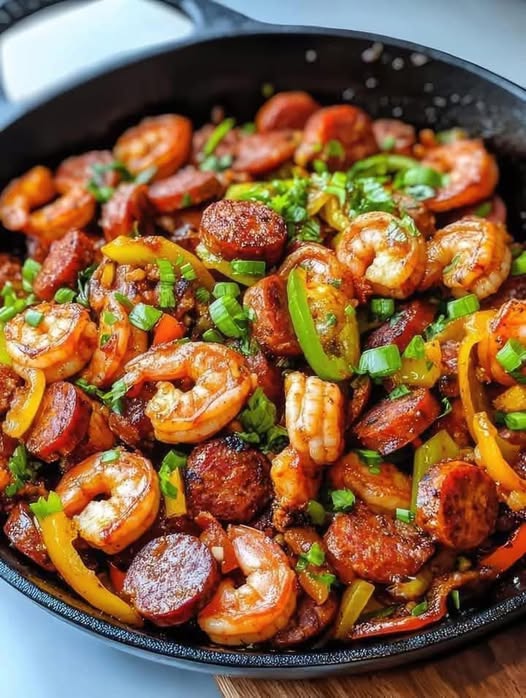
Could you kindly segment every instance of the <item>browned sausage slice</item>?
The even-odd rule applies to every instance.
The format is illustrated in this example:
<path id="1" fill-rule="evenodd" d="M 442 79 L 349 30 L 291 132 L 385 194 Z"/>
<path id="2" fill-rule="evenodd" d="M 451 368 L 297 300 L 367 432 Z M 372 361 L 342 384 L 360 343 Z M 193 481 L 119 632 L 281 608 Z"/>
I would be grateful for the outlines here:
<path id="1" fill-rule="evenodd" d="M 4 415 L 10 408 L 12 399 L 15 391 L 23 382 L 16 372 L 10 367 L 6 365 L 0 364 L 0 415 Z"/>
<path id="2" fill-rule="evenodd" d="M 253 335 L 264 351 L 281 356 L 297 356 L 301 354 L 301 350 L 293 329 L 287 303 L 286 283 L 283 277 L 277 274 L 273 274 L 266 277 L 247 289 L 244 298 L 244 305 L 252 309 L 256 315 L 252 325 Z"/>
<path id="3" fill-rule="evenodd" d="M 87 152 L 83 154 L 69 157 L 62 162 L 57 169 L 55 175 L 55 184 L 56 188 L 59 193 L 66 193 L 71 189 L 78 186 L 84 186 L 91 180 L 95 173 L 93 169 L 95 165 L 109 165 L 114 162 L 113 154 L 108 150 L 96 150 Z M 116 186 L 119 180 L 119 173 L 114 169 L 109 168 L 101 176 L 103 186 L 113 187 Z"/>
<path id="4" fill-rule="evenodd" d="M 52 243 L 48 254 L 33 284 L 33 289 L 37 296 L 48 301 L 52 300 L 57 290 L 62 287 L 75 287 L 78 273 L 92 263 L 94 255 L 94 246 L 92 241 L 86 234 L 79 230 L 72 230 L 59 240 Z"/>
<path id="5" fill-rule="evenodd" d="M 0 290 L 4 287 L 6 283 L 10 282 L 17 291 L 21 286 L 21 264 L 18 259 L 8 254 L 0 253 Z"/>
<path id="6" fill-rule="evenodd" d="M 338 600 L 336 595 L 333 591 L 325 603 L 317 605 L 315 600 L 306 595 L 301 598 L 294 614 L 287 625 L 272 638 L 272 644 L 281 649 L 297 646 L 315 638 L 328 628 L 335 618 L 338 608 Z"/>
<path id="7" fill-rule="evenodd" d="M 190 454 L 185 471 L 185 489 L 188 508 L 190 513 L 195 516 L 201 511 L 207 511 L 221 521 L 236 523 L 248 523 L 268 504 L 271 495 L 270 464 L 266 456 L 258 450 L 247 445 L 235 435 L 219 438 L 196 446 Z"/>
<path id="8" fill-rule="evenodd" d="M 11 544 L 20 552 L 28 557 L 44 569 L 49 571 L 53 571 L 54 567 L 48 556 L 40 531 L 35 524 L 33 517 L 28 506 L 25 502 L 19 502 L 13 508 L 4 526 L 4 532 Z"/>
<path id="9" fill-rule="evenodd" d="M 284 400 L 283 383 L 283 379 L 281 371 L 275 362 L 266 357 L 262 351 L 254 351 L 245 357 L 249 371 L 256 376 L 258 385 L 263 391 L 268 398 L 278 406 L 280 406 Z"/>
<path id="10" fill-rule="evenodd" d="M 448 547 L 460 550 L 475 548 L 483 542 L 494 529 L 498 510 L 498 502 L 496 486 L 486 472 L 477 466 L 467 462 L 457 460 L 437 464 L 431 467 L 419 483 L 418 489 L 416 523 L 440 543 Z"/>
<path id="11" fill-rule="evenodd" d="M 200 230 L 201 239 L 209 250 L 225 259 L 264 260 L 270 265 L 277 263 L 281 257 L 287 240 L 287 232 L 284 220 L 270 208 L 261 203 L 246 201 L 222 200 L 209 205 L 202 215 Z"/>
<path id="12" fill-rule="evenodd" d="M 148 188 L 145 184 L 127 183 L 118 186 L 110 200 L 102 206 L 102 214 L 100 222 L 106 240 L 112 240 L 121 235 L 130 235 L 135 222 L 141 223 L 149 211 Z"/>
<path id="13" fill-rule="evenodd" d="M 129 598 L 140 614 L 158 626 L 167 627 L 185 623 L 207 603 L 219 580 L 217 564 L 206 546 L 194 536 L 180 533 L 158 537 L 151 541 L 136 555 L 127 572 L 122 590 Z"/>
<path id="14" fill-rule="evenodd" d="M 193 167 L 188 166 L 168 178 L 153 183 L 148 190 L 148 197 L 158 212 L 172 212 L 189 206 L 196 205 L 219 196 L 223 193 L 223 187 L 219 180 L 213 172 L 199 170 Z"/>
<path id="15" fill-rule="evenodd" d="M 387 119 L 378 119 L 373 122 L 373 130 L 379 149 L 387 151 L 394 152 L 405 155 L 410 155 L 412 151 L 412 147 L 416 141 L 416 137 L 415 130 L 413 126 L 397 119 Z"/>
<path id="16" fill-rule="evenodd" d="M 275 94 L 262 105 L 256 114 L 255 118 L 255 122 L 258 132 L 263 133 L 283 129 L 302 129 L 310 116 L 321 107 L 308 93 L 301 91 L 288 91 Z"/>
<path id="17" fill-rule="evenodd" d="M 425 328 L 434 320 L 435 308 L 429 303 L 425 301 L 416 299 L 410 302 L 402 307 L 400 311 L 370 334 L 365 345 L 366 349 L 374 348 L 390 344 L 396 344 L 401 352 L 404 351 L 414 336 L 422 333 Z"/>
<path id="18" fill-rule="evenodd" d="M 427 535 L 418 530 L 415 526 L 382 514 L 373 514 L 364 504 L 358 503 L 349 514 L 337 514 L 326 533 L 324 538 L 328 553 L 328 559 L 335 569 L 342 582 L 349 583 L 356 576 L 382 584 L 387 584 L 406 577 L 415 575 L 422 566 L 434 553 L 434 545 Z"/>
<path id="19" fill-rule="evenodd" d="M 90 402 L 81 390 L 71 383 L 63 381 L 58 381 L 47 386 L 39 411 L 27 437 L 26 445 L 29 451 L 40 459 L 46 462 L 52 462 L 72 452 L 84 437 L 88 429 L 92 408 Z"/>
<path id="20" fill-rule="evenodd" d="M 233 169 L 239 172 L 246 172 L 252 175 L 259 175 L 274 170 L 286 162 L 291 161 L 299 141 L 299 133 L 291 130 L 281 130 L 262 134 L 255 134 L 242 138 L 239 142 L 237 148 L 237 155 L 232 166 Z"/>
<path id="21" fill-rule="evenodd" d="M 315 159 L 321 159 L 326 161 L 330 169 L 341 169 L 378 151 L 370 117 L 360 108 L 349 105 L 335 105 L 318 110 L 310 117 L 305 125 L 302 141 L 295 154 L 295 162 L 303 167 Z M 335 150 L 325 147 L 333 141 L 337 141 L 340 147 Z"/>
<path id="22" fill-rule="evenodd" d="M 384 399 L 377 404 L 354 426 L 353 431 L 358 438 L 367 448 L 378 451 L 384 455 L 391 453 L 406 445 L 428 428 L 439 416 L 441 409 L 439 403 L 429 390 L 422 387 L 396 400 Z"/>

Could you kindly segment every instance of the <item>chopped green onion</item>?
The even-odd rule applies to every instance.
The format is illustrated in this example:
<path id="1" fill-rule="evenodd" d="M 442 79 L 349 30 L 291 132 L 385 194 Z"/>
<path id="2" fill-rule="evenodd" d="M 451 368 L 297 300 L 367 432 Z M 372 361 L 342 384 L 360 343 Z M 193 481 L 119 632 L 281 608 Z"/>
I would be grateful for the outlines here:
<path id="1" fill-rule="evenodd" d="M 120 455 L 119 449 L 111 449 L 113 450 L 108 450 L 102 453 L 100 457 L 100 463 L 106 463 L 115 462 L 119 459 Z"/>
<path id="2" fill-rule="evenodd" d="M 438 418 L 445 416 L 451 412 L 452 410 L 452 405 L 450 401 L 447 397 L 443 397 L 441 400 L 442 410 Z"/>
<path id="3" fill-rule="evenodd" d="M 511 412 L 505 415 L 504 420 L 506 425 L 510 430 L 519 431 L 526 430 L 526 412 Z"/>
<path id="4" fill-rule="evenodd" d="M 64 287 L 57 290 L 54 297 L 55 302 L 62 304 L 70 302 L 74 300 L 76 293 L 74 290 Z"/>
<path id="5" fill-rule="evenodd" d="M 379 452 L 373 450 L 365 449 L 356 449 L 355 452 L 358 456 L 361 461 L 370 466 L 376 466 L 382 463 L 383 461 L 382 457 Z"/>
<path id="6" fill-rule="evenodd" d="M 192 265 L 188 261 L 180 266 L 180 271 L 181 275 L 184 279 L 188 281 L 192 281 L 196 279 L 197 275 Z"/>
<path id="7" fill-rule="evenodd" d="M 474 215 L 485 218 L 487 215 L 491 213 L 492 209 L 492 204 L 490 201 L 486 201 L 479 205 L 474 211 Z"/>
<path id="8" fill-rule="evenodd" d="M 252 276 L 265 276 L 266 264 L 264 261 L 245 260 L 236 260 L 231 260 L 231 266 L 234 273 L 239 274 L 246 274 Z"/>
<path id="9" fill-rule="evenodd" d="M 150 166 L 136 175 L 133 181 L 138 184 L 146 184 L 150 182 L 157 172 L 157 167 L 153 166 Z"/>
<path id="10" fill-rule="evenodd" d="M 336 325 L 337 323 L 337 316 L 332 312 L 328 313 L 327 313 L 325 322 L 327 327 L 332 327 Z"/>
<path id="11" fill-rule="evenodd" d="M 211 295 L 207 288 L 203 287 L 198 287 L 195 292 L 195 296 L 196 300 L 200 303 L 207 303 L 210 301 Z"/>
<path id="12" fill-rule="evenodd" d="M 418 166 L 409 168 L 401 175 L 401 183 L 403 187 L 406 187 L 416 185 L 426 185 L 435 188 L 437 188 L 441 186 L 443 182 L 443 175 L 436 170 L 425 166 L 420 165 Z"/>
<path id="13" fill-rule="evenodd" d="M 314 219 L 308 219 L 300 228 L 298 234 L 297 232 L 296 238 L 303 241 L 316 242 L 321 242 L 322 238 L 320 233 L 321 229 L 320 223 Z"/>
<path id="14" fill-rule="evenodd" d="M 330 587 L 337 582 L 337 578 L 334 574 L 325 572 L 320 573 L 308 572 L 309 577 L 316 581 L 321 583 L 329 587 Z"/>
<path id="15" fill-rule="evenodd" d="M 102 319 L 104 323 L 110 326 L 114 325 L 116 323 L 117 319 L 117 318 L 114 313 L 108 311 L 104 311 L 102 315 Z"/>
<path id="16" fill-rule="evenodd" d="M 511 276 L 517 276 L 526 274 L 526 251 L 524 251 L 512 261 L 511 270 Z"/>
<path id="17" fill-rule="evenodd" d="M 156 261 L 159 271 L 160 280 L 159 297 L 159 306 L 162 308 L 174 308 L 176 305 L 176 300 L 174 292 L 174 285 L 176 281 L 176 277 L 174 267 L 171 262 L 165 259 L 157 259 Z"/>
<path id="18" fill-rule="evenodd" d="M 370 465 L 369 468 L 369 472 L 374 475 L 377 475 L 381 473 L 381 469 L 379 466 L 375 465 Z"/>
<path id="19" fill-rule="evenodd" d="M 13 453 L 10 457 L 7 464 L 13 480 L 5 489 L 5 494 L 10 497 L 15 495 L 24 487 L 25 483 L 32 481 L 38 464 L 30 463 L 28 457 L 28 452 L 23 444 L 19 444 L 15 449 Z"/>
<path id="20" fill-rule="evenodd" d="M 395 373 L 401 368 L 401 357 L 398 347 L 394 344 L 391 344 L 367 350 L 361 354 L 358 370 L 359 373 L 363 374 L 367 373 L 372 377 L 387 377 Z"/>
<path id="21" fill-rule="evenodd" d="M 133 304 L 132 302 L 128 297 L 121 293 L 116 291 L 113 295 L 117 301 L 127 309 L 129 310 L 133 308 Z"/>
<path id="22" fill-rule="evenodd" d="M 414 513 L 410 509 L 396 508 L 396 518 L 401 521 L 409 524 L 412 523 L 415 517 Z"/>
<path id="23" fill-rule="evenodd" d="M 39 521 L 40 521 L 53 514 L 61 512 L 63 509 L 59 495 L 55 491 L 50 491 L 47 498 L 40 496 L 37 502 L 31 503 L 29 505 L 30 509 Z"/>
<path id="24" fill-rule="evenodd" d="M 296 569 L 298 571 L 302 571 L 306 569 L 309 564 L 318 567 L 322 565 L 325 561 L 325 554 L 323 549 L 319 543 L 314 542 L 306 553 L 301 553 L 298 558 Z"/>
<path id="25" fill-rule="evenodd" d="M 352 508 L 354 504 L 356 499 L 354 494 L 351 490 L 347 489 L 341 489 L 335 490 L 330 492 L 332 503 L 332 507 L 333 511 L 338 512 L 343 512 L 347 511 Z"/>
<path id="26" fill-rule="evenodd" d="M 25 299 L 18 299 L 11 305 L 2 307 L 0 310 L 0 323 L 5 323 L 13 318 L 27 307 L 27 303 Z"/>
<path id="27" fill-rule="evenodd" d="M 478 298 L 475 294 L 470 294 L 461 298 L 448 302 L 447 307 L 447 311 L 449 319 L 454 319 L 469 315 L 479 310 L 480 306 Z"/>
<path id="28" fill-rule="evenodd" d="M 326 163 L 320 159 L 315 159 L 312 164 L 313 166 L 314 171 L 318 174 L 322 174 L 328 171 L 328 168 Z"/>
<path id="29" fill-rule="evenodd" d="M 138 303 L 129 314 L 129 319 L 132 325 L 144 331 L 150 331 L 160 319 L 162 315 L 162 311 L 150 305 Z"/>
<path id="30" fill-rule="evenodd" d="M 347 195 L 347 177 L 345 173 L 341 172 L 334 172 L 331 177 L 328 184 L 324 188 L 324 192 L 331 194 L 337 197 L 341 206 L 344 206 Z"/>
<path id="31" fill-rule="evenodd" d="M 202 334 L 202 338 L 204 342 L 224 343 L 224 337 L 217 330 L 213 329 L 208 329 Z"/>
<path id="32" fill-rule="evenodd" d="M 76 385 L 84 391 L 88 395 L 97 397 L 102 400 L 105 392 L 101 390 L 96 386 L 87 382 L 84 378 L 80 378 L 74 381 Z"/>
<path id="33" fill-rule="evenodd" d="M 411 611 L 411 615 L 415 616 L 419 616 L 426 612 L 428 608 L 428 604 L 427 601 L 423 601 L 415 606 Z"/>
<path id="34" fill-rule="evenodd" d="M 41 264 L 35 260 L 30 258 L 26 259 L 22 268 L 22 284 L 23 290 L 27 293 L 31 293 L 33 289 L 33 284 L 38 274 L 41 269 Z"/>
<path id="35" fill-rule="evenodd" d="M 403 353 L 403 358 L 414 359 L 421 359 L 425 357 L 425 343 L 423 338 L 419 335 L 415 335 L 410 342 L 406 348 Z"/>
<path id="36" fill-rule="evenodd" d="M 185 468 L 187 461 L 187 455 L 183 452 L 172 449 L 167 453 L 163 459 L 158 473 L 161 491 L 166 497 L 175 498 L 177 495 L 177 489 L 170 481 L 170 476 L 173 471 L 179 468 Z"/>
<path id="37" fill-rule="evenodd" d="M 213 131 L 206 142 L 203 149 L 203 153 L 207 156 L 211 155 L 215 150 L 219 144 L 234 126 L 235 122 L 235 118 L 227 118 L 220 123 Z"/>
<path id="38" fill-rule="evenodd" d="M 345 306 L 344 311 L 345 315 L 350 316 L 352 316 L 356 314 L 356 311 L 353 305 L 351 304 L 349 304 Z"/>
<path id="39" fill-rule="evenodd" d="M 388 398 L 391 400 L 396 400 L 407 395 L 411 392 L 406 385 L 400 385 L 395 388 L 389 393 Z"/>
<path id="40" fill-rule="evenodd" d="M 254 122 L 247 122 L 240 127 L 241 131 L 248 134 L 252 134 L 256 132 L 256 126 Z"/>
<path id="41" fill-rule="evenodd" d="M 123 409 L 123 399 L 129 388 L 123 379 L 119 379 L 114 383 L 109 391 L 101 395 L 101 398 L 105 403 L 109 405 L 112 411 L 122 415 Z"/>
<path id="42" fill-rule="evenodd" d="M 93 179 L 88 182 L 86 186 L 87 191 L 92 194 L 92 195 L 98 203 L 107 203 L 112 197 L 115 191 L 115 188 L 110 186 L 101 186 L 96 184 Z"/>
<path id="43" fill-rule="evenodd" d="M 345 157 L 345 150 L 342 144 L 339 140 L 333 139 L 326 144 L 324 149 L 324 153 L 327 158 L 336 157 L 342 159 Z"/>
<path id="44" fill-rule="evenodd" d="M 26 323 L 33 327 L 38 327 L 44 318 L 44 313 L 41 312 L 34 309 L 28 309 L 25 314 L 24 318 Z"/>
<path id="45" fill-rule="evenodd" d="M 412 185 L 405 188 L 405 193 L 417 200 L 421 201 L 435 197 L 436 190 L 432 187 L 427 185 L 422 184 L 420 185 Z"/>
<path id="46" fill-rule="evenodd" d="M 201 162 L 199 166 L 200 170 L 205 171 L 209 171 L 222 172 L 228 169 L 232 164 L 233 160 L 233 156 L 230 154 L 226 154 L 221 156 L 211 155 L 207 157 Z"/>
<path id="47" fill-rule="evenodd" d="M 181 208 L 185 208 L 189 207 L 193 205 L 193 200 L 191 196 L 187 191 L 183 196 L 181 200 Z"/>
<path id="48" fill-rule="evenodd" d="M 246 335 L 247 327 L 247 317 L 241 306 L 236 299 L 231 296 L 222 296 L 214 301 L 209 307 L 209 313 L 212 320 L 216 326 L 222 333 L 228 337 L 241 338 Z"/>
<path id="49" fill-rule="evenodd" d="M 451 592 L 451 598 L 454 606 L 457 611 L 461 610 L 460 609 L 460 597 L 459 590 L 456 589 Z"/>
<path id="50" fill-rule="evenodd" d="M 325 521 L 326 517 L 326 512 L 322 504 L 317 501 L 313 500 L 309 500 L 307 504 L 306 510 L 307 514 L 311 520 L 314 525 L 323 525 Z"/>
<path id="51" fill-rule="evenodd" d="M 396 141 L 395 137 L 391 135 L 392 136 L 387 136 L 381 141 L 380 145 L 380 149 L 384 151 L 388 151 L 394 149 L 396 145 Z"/>
<path id="52" fill-rule="evenodd" d="M 503 369 L 508 373 L 518 370 L 526 360 L 526 346 L 522 345 L 517 339 L 509 339 L 503 347 L 496 353 L 496 359 Z"/>
<path id="53" fill-rule="evenodd" d="M 236 299 L 240 294 L 240 288 L 238 284 L 234 282 L 219 282 L 215 284 L 212 294 L 216 299 L 225 296 L 230 296 Z"/>
<path id="54" fill-rule="evenodd" d="M 373 298 L 371 301 L 371 311 L 372 315 L 376 316 L 380 320 L 384 320 L 390 317 L 394 314 L 395 308 L 395 304 L 393 299 L 389 298 Z"/>

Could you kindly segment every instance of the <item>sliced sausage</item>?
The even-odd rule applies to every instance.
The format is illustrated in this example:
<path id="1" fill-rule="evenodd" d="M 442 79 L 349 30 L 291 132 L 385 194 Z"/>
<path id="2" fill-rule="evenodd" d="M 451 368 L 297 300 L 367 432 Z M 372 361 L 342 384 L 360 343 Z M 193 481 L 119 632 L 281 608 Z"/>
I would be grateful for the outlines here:
<path id="1" fill-rule="evenodd" d="M 256 376 L 258 385 L 263 391 L 268 398 L 278 406 L 282 404 L 284 398 L 282 373 L 277 365 L 270 360 L 260 351 L 254 351 L 245 357 L 246 363 L 251 373 Z"/>
<path id="2" fill-rule="evenodd" d="M 132 231 L 135 222 L 141 224 L 149 212 L 148 188 L 145 184 L 125 183 L 119 185 L 110 200 L 103 205 L 100 223 L 104 233 L 105 238 L 109 241 L 121 235 L 129 235 Z"/>
<path id="3" fill-rule="evenodd" d="M 247 201 L 222 200 L 212 204 L 205 209 L 201 221 L 200 231 L 201 239 L 209 250 L 225 259 L 264 260 L 270 265 L 276 264 L 282 256 L 287 238 L 287 231 L 284 219 L 263 203 Z"/>
<path id="4" fill-rule="evenodd" d="M 23 381 L 13 369 L 6 365 L 0 364 L 0 416 L 3 416 L 10 409 L 12 400 L 15 392 L 18 387 L 22 385 Z"/>
<path id="5" fill-rule="evenodd" d="M 397 209 L 399 216 L 406 214 L 410 216 L 413 220 L 420 233 L 426 238 L 430 238 L 436 231 L 436 222 L 434 214 L 429 210 L 423 201 L 419 201 L 411 196 L 401 192 L 394 192 L 392 197 Z"/>
<path id="6" fill-rule="evenodd" d="M 253 336 L 265 352 L 281 356 L 299 356 L 302 352 L 293 329 L 287 301 L 286 283 L 283 277 L 277 274 L 273 274 L 266 277 L 247 289 L 244 298 L 244 305 L 251 309 L 255 315 L 252 325 Z"/>
<path id="7" fill-rule="evenodd" d="M 238 172 L 245 172 L 255 176 L 263 174 L 276 169 L 292 159 L 299 141 L 299 133 L 291 130 L 282 130 L 259 134 L 253 134 L 245 137 L 239 141 L 236 151 L 236 157 L 231 168 Z"/>
<path id="8" fill-rule="evenodd" d="M 72 452 L 85 436 L 89 425 L 92 408 L 90 402 L 81 390 L 71 383 L 63 381 L 58 381 L 47 386 L 42 401 L 38 414 L 27 436 L 26 443 L 27 449 L 40 459 L 46 462 L 52 462 Z"/>
<path id="9" fill-rule="evenodd" d="M 220 196 L 224 190 L 222 185 L 216 175 L 212 172 L 198 170 L 190 165 L 168 178 L 153 183 L 148 190 L 148 198 L 158 212 L 171 212 L 201 203 Z"/>
<path id="10" fill-rule="evenodd" d="M 71 189 L 78 186 L 84 186 L 91 180 L 95 173 L 94 168 L 95 165 L 109 165 L 114 162 L 113 154 L 108 150 L 93 150 L 80 155 L 69 157 L 62 162 L 57 169 L 55 175 L 55 184 L 56 188 L 59 193 L 66 193 Z M 109 168 L 98 176 L 104 186 L 110 187 L 114 187 L 118 184 L 119 178 L 118 172 L 114 169 Z"/>
<path id="11" fill-rule="evenodd" d="M 372 390 L 372 382 L 370 378 L 364 375 L 355 377 L 351 382 L 352 391 L 349 402 L 347 414 L 348 414 L 348 424 L 351 425 L 356 421 L 363 412 L 371 396 Z"/>
<path id="12" fill-rule="evenodd" d="M 262 105 L 256 114 L 255 118 L 255 122 L 258 132 L 263 133 L 284 129 L 302 129 L 310 116 L 321 107 L 308 93 L 301 91 L 288 91 L 275 94 Z"/>
<path id="13" fill-rule="evenodd" d="M 477 466 L 467 462 L 456 460 L 433 465 L 419 482 L 418 487 L 416 522 L 438 542 L 448 547 L 460 550 L 467 550 L 478 546 L 494 531 L 498 510 L 498 500 L 496 487 L 493 481 L 484 470 Z"/>
<path id="14" fill-rule="evenodd" d="M 295 612 L 285 627 L 272 638 L 272 644 L 281 649 L 297 646 L 315 638 L 328 628 L 335 619 L 338 609 L 338 598 L 333 591 L 325 603 L 318 605 L 314 599 L 307 595 L 303 595 L 300 599 Z"/>
<path id="15" fill-rule="evenodd" d="M 215 124 L 209 123 L 194 132 L 192 144 L 192 162 L 197 165 L 206 158 L 203 152 L 205 146 L 208 140 L 216 128 Z M 227 156 L 234 158 L 237 150 L 238 142 L 245 137 L 241 129 L 233 128 L 223 137 L 214 150 L 214 155 L 220 158 Z"/>
<path id="16" fill-rule="evenodd" d="M 357 437 L 367 448 L 378 451 L 384 455 L 391 453 L 406 445 L 431 426 L 440 413 L 441 409 L 440 404 L 428 389 L 420 388 L 396 400 L 385 399 L 376 404 L 353 428 L 353 432 Z"/>
<path id="17" fill-rule="evenodd" d="M 205 605 L 213 593 L 219 581 L 219 574 L 217 564 L 207 547 L 194 536 L 182 533 L 175 533 L 151 540 L 136 556 L 129 567 L 124 581 L 123 592 L 128 597 L 141 615 L 160 627 L 167 627 L 185 623 Z"/>
<path id="18" fill-rule="evenodd" d="M 36 295 L 45 300 L 52 300 L 57 290 L 62 287 L 75 287 L 78 273 L 91 264 L 94 258 L 94 245 L 92 241 L 86 234 L 79 230 L 72 230 L 59 240 L 52 243 L 48 254 L 33 284 L 33 289 Z"/>
<path id="19" fill-rule="evenodd" d="M 110 450 L 115 445 L 116 441 L 115 437 L 108 424 L 110 418 L 110 414 L 108 408 L 97 401 L 88 398 L 90 402 L 92 409 L 87 431 L 83 438 L 74 449 L 65 457 L 61 459 L 60 466 L 61 472 L 65 473 L 75 465 L 83 460 L 96 453 L 103 451 Z M 142 448 L 144 449 L 146 445 L 143 441 Z"/>
<path id="20" fill-rule="evenodd" d="M 321 159 L 327 162 L 330 169 L 341 169 L 357 161 L 375 153 L 378 149 L 375 138 L 370 117 L 360 108 L 349 105 L 335 105 L 318 110 L 312 115 L 305 124 L 302 141 L 296 151 L 295 160 L 298 165 L 305 166 L 315 159 Z M 325 146 L 336 140 L 341 146 L 333 153 L 332 149 Z"/>
<path id="21" fill-rule="evenodd" d="M 448 340 L 441 344 L 441 376 L 438 383 L 438 388 L 441 394 L 447 397 L 458 397 L 460 393 L 458 378 L 458 357 L 460 342 L 453 340 Z"/>
<path id="22" fill-rule="evenodd" d="M 21 276 L 21 265 L 20 261 L 11 255 L 0 253 L 0 290 L 8 283 L 11 283 L 16 290 L 20 289 L 22 277 Z"/>
<path id="23" fill-rule="evenodd" d="M 49 558 L 39 529 L 37 527 L 28 505 L 24 502 L 18 502 L 12 509 L 4 526 L 4 532 L 10 543 L 14 547 L 20 552 L 32 560 L 41 567 L 48 571 L 53 571 L 54 567 Z"/>
<path id="24" fill-rule="evenodd" d="M 367 339 L 365 345 L 365 349 L 375 348 L 389 344 L 395 344 L 399 348 L 400 352 L 404 351 L 414 336 L 422 333 L 427 326 L 433 321 L 435 313 L 435 307 L 426 301 L 416 299 L 406 304 L 395 315 L 372 332 Z"/>
<path id="25" fill-rule="evenodd" d="M 412 151 L 412 147 L 416 142 L 416 134 L 413 126 L 397 119 L 391 119 L 387 118 L 375 120 L 372 125 L 377 144 L 379 149 L 386 151 L 394 152 L 405 155 L 410 155 Z"/>
<path id="26" fill-rule="evenodd" d="M 433 434 L 441 430 L 446 430 L 460 448 L 467 448 L 471 446 L 472 442 L 466 419 L 465 412 L 460 399 L 450 399 L 451 410 L 434 423 L 432 428 Z"/>
<path id="27" fill-rule="evenodd" d="M 153 442 L 153 428 L 150 420 L 146 415 L 145 410 L 148 402 L 155 392 L 155 387 L 151 386 L 144 386 L 140 394 L 134 397 L 126 397 L 123 402 L 123 408 L 121 414 L 111 412 L 109 419 L 109 427 L 117 436 L 122 441 L 133 448 L 138 447 L 144 448 L 146 442 Z"/>
<path id="28" fill-rule="evenodd" d="M 186 163 L 190 155 L 192 140 L 192 125 L 190 120 L 183 116 L 175 114 L 168 114 L 143 119 L 139 124 L 126 130 L 119 138 L 116 143 L 113 151 L 116 159 L 124 163 L 130 172 L 135 175 L 151 167 L 156 169 L 154 179 L 162 179 L 169 176 Z"/>
<path id="29" fill-rule="evenodd" d="M 194 252 L 200 240 L 199 235 L 199 229 L 203 210 L 200 208 L 191 208 L 189 209 L 182 209 L 169 214 L 165 214 L 156 218 L 156 224 L 169 234 L 169 238 L 189 251 Z"/>
<path id="30" fill-rule="evenodd" d="M 185 471 L 185 489 L 188 509 L 191 515 L 195 515 L 202 511 L 208 511 L 219 520 L 224 522 L 247 523 L 266 506 L 271 497 L 270 464 L 266 456 L 256 449 L 248 446 L 235 435 L 223 437 L 196 446 L 190 454 Z"/>
<path id="31" fill-rule="evenodd" d="M 434 545 L 429 537 L 412 525 L 385 515 L 372 513 L 364 504 L 358 503 L 349 514 L 336 514 L 324 537 L 328 559 L 335 569 L 341 581 L 349 584 L 356 576 L 382 584 L 388 584 L 403 578 L 415 575 L 422 566 L 434 554 Z"/>

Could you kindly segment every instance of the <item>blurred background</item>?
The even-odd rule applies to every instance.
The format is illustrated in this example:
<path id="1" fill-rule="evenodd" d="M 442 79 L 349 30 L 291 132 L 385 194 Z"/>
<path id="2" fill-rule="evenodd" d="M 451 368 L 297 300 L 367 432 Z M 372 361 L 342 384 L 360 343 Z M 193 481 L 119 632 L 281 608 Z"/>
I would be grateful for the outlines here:
<path id="1" fill-rule="evenodd" d="M 92 698 L 98 694 L 134 698 L 179 698 L 191 692 L 200 698 L 219 696 L 212 677 L 183 672 L 128 656 L 79 633 L 33 606 L 29 601 L 0 582 L 0 698 L 70 698 Z M 263 21 L 287 24 L 322 25 L 374 32 L 405 39 L 447 51 L 484 66 L 522 85 L 526 85 L 525 56 L 526 0 L 442 0 L 435 2 L 410 0 L 225 0 L 224 5 Z M 1 66 L 6 92 L 12 100 L 24 101 L 59 85 L 62 81 L 148 47 L 170 42 L 192 32 L 192 22 L 157 0 L 70 0 L 36 15 L 0 39 Z"/>

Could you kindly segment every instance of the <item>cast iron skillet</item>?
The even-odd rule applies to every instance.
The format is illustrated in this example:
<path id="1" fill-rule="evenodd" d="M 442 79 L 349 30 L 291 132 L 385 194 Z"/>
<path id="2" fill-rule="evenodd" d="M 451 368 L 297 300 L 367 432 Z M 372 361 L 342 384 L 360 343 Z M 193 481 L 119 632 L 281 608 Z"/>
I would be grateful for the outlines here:
<path id="1" fill-rule="evenodd" d="M 63 156 L 90 148 L 109 146 L 123 129 L 146 114 L 174 111 L 190 115 L 197 124 L 206 120 L 212 105 L 220 103 L 241 120 L 250 120 L 262 101 L 261 84 L 272 83 L 277 90 L 305 89 L 326 104 L 351 100 L 375 116 L 398 116 L 420 127 L 430 125 L 441 130 L 457 124 L 485 137 L 491 149 L 498 155 L 502 173 L 500 188 L 510 211 L 510 228 L 517 238 L 523 237 L 526 224 L 526 91 L 498 76 L 459 59 L 409 43 L 356 32 L 327 29 L 273 26 L 256 22 L 212 2 L 195 0 L 164 0 L 169 4 L 184 11 L 196 24 L 192 37 L 99 71 L 33 104 L 15 108 L 0 96 L 0 185 L 35 163 L 56 164 Z M 155 630 L 134 631 L 96 612 L 0 541 L 0 577 L 47 610 L 82 629 L 114 643 L 118 647 L 155 660 L 201 671 L 263 677 L 286 678 L 357 672 L 393 666 L 457 646 L 526 613 L 526 591 L 488 607 L 452 618 L 419 634 L 352 644 L 343 648 L 305 649 L 287 653 L 225 650 L 208 645 L 203 637 L 185 630 L 168 634 Z M 26 16 L 59 0 L 14 0 L 0 4 L 0 33 Z M 17 250 L 21 239 L 2 231 L 0 249 Z"/>

